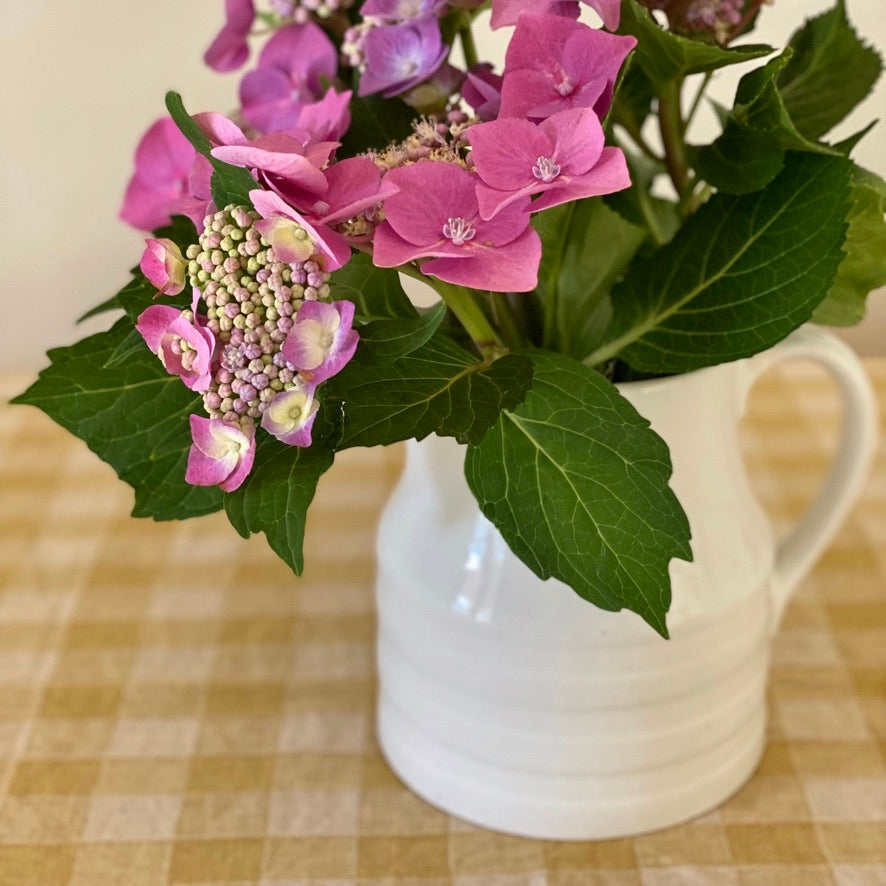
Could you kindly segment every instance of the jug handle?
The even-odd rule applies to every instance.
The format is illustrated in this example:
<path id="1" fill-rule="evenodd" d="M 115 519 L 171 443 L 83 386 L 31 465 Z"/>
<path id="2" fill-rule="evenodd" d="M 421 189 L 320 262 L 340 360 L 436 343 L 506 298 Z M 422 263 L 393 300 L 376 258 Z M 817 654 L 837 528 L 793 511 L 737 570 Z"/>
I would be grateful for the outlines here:
<path id="1" fill-rule="evenodd" d="M 747 360 L 742 380 L 742 402 L 746 397 L 755 380 L 774 364 L 790 359 L 810 359 L 822 365 L 837 382 L 843 406 L 840 439 L 831 468 L 816 498 L 790 534 L 777 548 L 771 586 L 772 605 L 770 627 L 774 634 L 790 595 L 831 541 L 861 492 L 875 452 L 877 443 L 877 407 L 875 395 L 866 371 L 855 352 L 837 337 L 821 328 L 809 325 L 800 328 L 774 347 Z"/>

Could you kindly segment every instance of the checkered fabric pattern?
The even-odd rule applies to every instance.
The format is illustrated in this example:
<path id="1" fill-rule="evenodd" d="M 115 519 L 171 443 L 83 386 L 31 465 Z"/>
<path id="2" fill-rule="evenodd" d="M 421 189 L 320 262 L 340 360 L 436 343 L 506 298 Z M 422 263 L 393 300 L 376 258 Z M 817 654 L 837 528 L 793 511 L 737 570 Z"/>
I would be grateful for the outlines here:
<path id="1" fill-rule="evenodd" d="M 35 410 L 17 407 L 0 415 L 0 886 L 307 886 L 680 886 L 687 883 L 726 886 L 886 885 L 886 452 L 883 448 L 863 500 L 790 606 L 773 650 L 768 748 L 761 768 L 748 785 L 718 810 L 686 825 L 632 839 L 584 843 L 540 842 L 484 832 L 437 811 L 404 789 L 379 756 L 373 733 L 374 678 L 373 543 L 377 516 L 400 465 L 397 449 L 347 452 L 323 481 L 309 521 L 306 575 L 296 581 L 259 538 L 241 541 L 220 515 L 175 525 L 129 520 L 130 494 L 105 465 Z M 830 382 L 806 364 L 792 364 L 768 375 L 758 387 L 742 433 L 759 495 L 784 527 L 804 508 L 832 448 L 839 407 Z M 867 362 L 882 399 L 886 401 L 885 359 Z M 10 396 L 27 380 L 6 377 L 1 393 Z"/>

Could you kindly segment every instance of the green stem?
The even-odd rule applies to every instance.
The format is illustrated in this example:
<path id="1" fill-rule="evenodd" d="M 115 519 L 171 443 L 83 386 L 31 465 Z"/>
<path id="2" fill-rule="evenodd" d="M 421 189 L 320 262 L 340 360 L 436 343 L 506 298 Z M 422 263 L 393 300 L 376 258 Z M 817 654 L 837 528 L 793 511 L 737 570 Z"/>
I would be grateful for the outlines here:
<path id="1" fill-rule="evenodd" d="M 551 349 L 555 342 L 557 319 L 557 303 L 559 279 L 565 252 L 567 239 L 566 232 L 570 230 L 575 209 L 575 202 L 570 202 L 565 222 L 561 228 L 561 235 L 551 245 L 557 250 L 550 257 L 550 263 L 544 290 L 544 315 L 542 337 L 542 344 L 544 348 Z"/>
<path id="2" fill-rule="evenodd" d="M 668 172 L 680 199 L 684 196 L 688 178 L 688 163 L 685 150 L 684 137 L 685 130 L 680 107 L 680 98 L 682 79 L 676 79 L 663 85 L 658 97 L 660 129 L 665 153 L 665 162 Z"/>
<path id="3" fill-rule="evenodd" d="M 489 295 L 492 306 L 493 314 L 497 324 L 501 329 L 504 340 L 510 350 L 517 350 L 525 347 L 525 337 L 516 313 L 506 293 L 500 292 L 490 292 Z"/>
<path id="4" fill-rule="evenodd" d="M 466 68 L 474 67 L 478 62 L 479 58 L 471 26 L 471 20 L 470 15 L 466 15 L 466 23 L 459 28 L 459 35 L 465 59 Z"/>
<path id="5" fill-rule="evenodd" d="M 502 338 L 486 316 L 475 292 L 467 288 L 425 276 L 414 269 L 407 270 L 408 266 L 401 266 L 400 270 L 427 283 L 436 291 L 464 328 L 474 342 L 483 357 L 487 359 L 494 359 L 507 349 Z"/>

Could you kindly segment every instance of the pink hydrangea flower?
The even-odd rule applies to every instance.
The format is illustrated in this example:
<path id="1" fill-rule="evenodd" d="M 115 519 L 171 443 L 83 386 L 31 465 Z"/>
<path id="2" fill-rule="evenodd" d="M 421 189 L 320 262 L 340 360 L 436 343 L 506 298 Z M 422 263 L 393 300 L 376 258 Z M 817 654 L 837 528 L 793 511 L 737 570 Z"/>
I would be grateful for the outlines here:
<path id="1" fill-rule="evenodd" d="M 328 227 L 314 226 L 298 212 L 287 204 L 276 194 L 269 191 L 255 190 L 250 192 L 250 198 L 256 211 L 263 217 L 255 226 L 269 240 L 279 260 L 286 262 L 305 261 L 299 256 L 305 248 L 305 241 L 311 245 L 311 255 L 316 254 L 316 258 L 326 271 L 333 271 L 343 266 L 350 259 L 350 248 L 342 236 Z"/>
<path id="2" fill-rule="evenodd" d="M 158 294 L 175 295 L 183 291 L 185 283 L 187 263 L 177 245 L 173 241 L 166 238 L 148 238 L 140 263 L 140 269 L 150 283 L 158 288 Z"/>
<path id="3" fill-rule="evenodd" d="M 314 225 L 333 225 L 354 217 L 384 201 L 397 192 L 397 186 L 387 177 L 383 178 L 381 172 L 374 162 L 367 157 L 359 156 L 338 161 L 323 170 L 329 187 L 321 198 L 313 201 L 305 206 L 305 216 Z"/>
<path id="4" fill-rule="evenodd" d="M 490 24 L 493 29 L 516 24 L 521 12 L 529 12 L 553 14 L 576 19 L 579 15 L 579 5 L 577 0 L 493 0 L 492 14 Z M 617 30 L 619 24 L 621 0 L 581 0 L 599 13 L 605 27 L 611 31 Z"/>
<path id="5" fill-rule="evenodd" d="M 350 103 L 353 93 L 349 90 L 339 92 L 330 87 L 320 100 L 303 105 L 295 122 L 288 131 L 305 143 L 337 142 L 347 131 L 351 122 Z"/>
<path id="6" fill-rule="evenodd" d="M 318 384 L 338 373 L 352 358 L 356 350 L 359 338 L 358 334 L 352 327 L 355 310 L 354 303 L 342 300 L 331 303 L 315 301 L 305 301 L 298 310 L 294 323 L 282 346 L 283 355 L 309 383 Z"/>
<path id="7" fill-rule="evenodd" d="M 399 192 L 385 201 L 386 220 L 376 230 L 373 242 L 373 263 L 380 267 L 394 267 L 423 258 L 427 259 L 421 266 L 422 272 L 452 283 L 483 290 L 513 292 L 532 290 L 536 286 L 541 247 L 539 236 L 529 224 L 528 198 L 512 202 L 491 220 L 481 219 L 476 193 L 477 176 L 460 167 L 446 162 L 425 161 L 392 170 L 384 178 L 399 187 Z"/>
<path id="8" fill-rule="evenodd" d="M 363 96 L 380 92 L 386 97 L 397 95 L 414 87 L 432 75 L 445 59 L 448 49 L 442 42 L 439 24 L 435 16 L 426 17 L 393 25 L 385 25 L 371 28 L 365 36 L 363 46 L 366 67 L 360 78 L 359 96 Z"/>
<path id="9" fill-rule="evenodd" d="M 139 230 L 150 231 L 169 223 L 172 214 L 183 214 L 200 222 L 206 211 L 206 202 L 192 197 L 189 176 L 197 154 L 171 118 L 165 116 L 152 124 L 140 140 L 135 153 L 135 171 L 128 184 L 119 217 Z"/>
<path id="10" fill-rule="evenodd" d="M 314 384 L 304 384 L 279 392 L 273 399 L 262 414 L 261 427 L 288 445 L 303 447 L 310 446 L 312 441 L 312 429 L 319 405 L 314 396 Z"/>
<path id="11" fill-rule="evenodd" d="M 277 31 L 266 44 L 259 58 L 258 67 L 243 78 L 240 87 L 240 98 L 244 118 L 262 133 L 285 131 L 296 124 L 303 106 L 321 98 L 328 83 L 335 79 L 338 65 L 338 56 L 335 46 L 322 29 L 312 22 L 287 25 Z"/>
<path id="12" fill-rule="evenodd" d="M 141 313 L 135 327 L 144 339 L 149 349 L 158 356 L 165 369 L 171 374 L 179 376 L 187 388 L 198 392 L 207 392 L 212 378 L 212 367 L 216 344 L 214 334 L 199 322 L 195 323 L 188 314 L 174 307 L 165 305 L 151 305 Z"/>
<path id="13" fill-rule="evenodd" d="M 576 107 L 592 107 L 600 118 L 604 117 L 611 103 L 615 80 L 627 55 L 636 44 L 636 38 L 611 34 L 561 16 L 522 13 L 507 50 L 501 101 L 500 117 L 524 117 L 540 120 L 560 111 Z"/>
<path id="14" fill-rule="evenodd" d="M 542 195 L 530 205 L 534 213 L 565 202 L 614 192 L 630 186 L 630 179 L 624 155 L 619 148 L 604 147 L 604 134 L 597 115 L 588 107 L 558 112 L 537 125 L 527 120 L 504 118 L 471 127 L 468 132 L 476 172 L 481 181 L 476 188 L 481 217 L 491 218 L 514 201 L 530 195 Z"/>
<path id="15" fill-rule="evenodd" d="M 253 432 L 218 418 L 211 419 L 193 414 L 189 417 L 193 443 L 190 449 L 185 478 L 189 484 L 201 486 L 219 486 L 224 492 L 232 492 L 241 485 L 251 470 L 255 455 L 255 438 Z"/>
<path id="16" fill-rule="evenodd" d="M 225 6 L 226 22 L 204 54 L 204 61 L 212 69 L 219 72 L 225 72 L 237 69 L 245 62 L 249 54 L 247 39 L 255 17 L 254 0 L 226 0 Z"/>
<path id="17" fill-rule="evenodd" d="M 223 144 L 212 149 L 212 155 L 223 162 L 256 170 L 270 186 L 281 190 L 287 195 L 308 195 L 307 199 L 314 199 L 325 192 L 328 186 L 322 169 L 338 143 L 328 142 L 306 145 L 293 136 L 282 133 L 275 133 L 237 144 Z"/>

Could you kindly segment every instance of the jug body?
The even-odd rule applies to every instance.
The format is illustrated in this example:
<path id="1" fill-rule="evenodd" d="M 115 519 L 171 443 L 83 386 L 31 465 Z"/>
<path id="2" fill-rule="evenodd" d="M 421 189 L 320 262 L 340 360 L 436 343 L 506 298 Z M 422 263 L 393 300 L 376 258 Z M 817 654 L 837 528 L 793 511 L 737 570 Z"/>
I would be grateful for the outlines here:
<path id="1" fill-rule="evenodd" d="M 693 562 L 671 561 L 672 604 L 668 616 L 670 639 L 665 641 L 631 611 L 600 611 L 557 580 L 542 581 L 514 556 L 493 526 L 481 515 L 463 477 L 463 449 L 452 440 L 433 437 L 408 444 L 405 470 L 382 516 L 378 538 L 378 601 L 379 740 L 390 765 L 415 791 L 436 806 L 475 823 L 524 836 L 557 839 L 611 838 L 662 828 L 712 809 L 741 786 L 754 771 L 764 746 L 769 640 L 779 612 L 773 585 L 778 555 L 768 519 L 751 492 L 739 449 L 737 427 L 750 377 L 746 360 L 669 378 L 623 385 L 621 391 L 669 445 L 673 467 L 672 486 L 687 513 L 692 533 Z"/>

